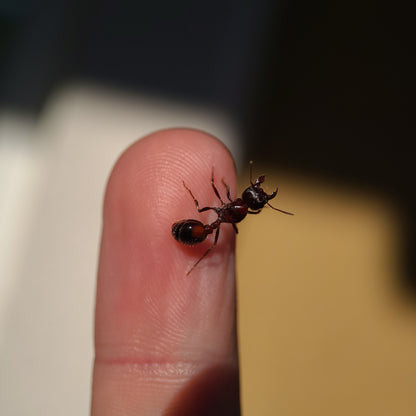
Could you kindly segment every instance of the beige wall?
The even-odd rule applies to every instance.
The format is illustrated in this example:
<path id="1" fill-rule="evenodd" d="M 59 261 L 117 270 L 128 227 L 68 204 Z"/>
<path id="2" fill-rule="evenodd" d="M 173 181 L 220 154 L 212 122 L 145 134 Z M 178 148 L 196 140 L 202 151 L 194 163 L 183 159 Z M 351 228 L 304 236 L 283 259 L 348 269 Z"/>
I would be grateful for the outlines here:
<path id="1" fill-rule="evenodd" d="M 296 214 L 292 217 L 267 209 L 257 216 L 250 216 L 240 227 L 237 250 L 240 353 L 242 369 L 242 395 L 244 415 L 320 415 L 389 415 L 404 416 L 416 414 L 416 304 L 408 302 L 397 286 L 399 278 L 400 215 L 388 201 L 337 186 L 319 183 L 306 178 L 296 178 L 256 166 L 256 173 L 267 173 L 265 189 L 271 192 L 277 184 L 280 192 L 273 205 Z M 247 178 L 241 178 L 240 184 L 247 183 Z"/>

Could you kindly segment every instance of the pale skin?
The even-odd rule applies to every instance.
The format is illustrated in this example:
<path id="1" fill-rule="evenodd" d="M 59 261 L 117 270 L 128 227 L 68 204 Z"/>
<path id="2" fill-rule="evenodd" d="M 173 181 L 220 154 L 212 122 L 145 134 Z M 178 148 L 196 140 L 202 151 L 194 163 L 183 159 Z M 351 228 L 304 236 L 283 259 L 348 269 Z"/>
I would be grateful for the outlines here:
<path id="1" fill-rule="evenodd" d="M 230 188 L 232 197 L 236 195 L 236 179 L 233 161 L 228 151 L 217 139 L 201 131 L 182 129 L 172 129 L 154 133 L 132 145 L 118 160 L 108 182 L 104 204 L 102 236 L 97 288 L 94 377 L 93 381 L 92 416 L 161 415 L 239 415 L 238 372 L 235 307 L 234 230 L 230 224 L 223 224 L 217 247 L 186 277 L 187 272 L 212 243 L 211 237 L 197 246 L 187 247 L 175 241 L 171 234 L 171 225 L 180 219 L 194 218 L 205 222 L 216 213 L 198 213 L 193 200 L 183 186 L 184 180 L 202 206 L 215 206 L 219 204 L 210 184 L 211 173 L 214 166 L 216 178 L 225 179 Z M 226 192 L 219 181 L 219 192 L 225 196 Z"/>

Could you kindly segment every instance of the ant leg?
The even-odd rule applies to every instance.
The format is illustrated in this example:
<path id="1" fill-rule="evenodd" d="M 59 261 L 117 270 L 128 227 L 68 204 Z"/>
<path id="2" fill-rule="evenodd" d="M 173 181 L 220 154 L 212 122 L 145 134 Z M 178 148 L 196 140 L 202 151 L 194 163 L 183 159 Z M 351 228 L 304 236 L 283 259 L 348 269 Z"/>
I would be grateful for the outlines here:
<path id="1" fill-rule="evenodd" d="M 186 275 L 188 276 L 193 270 L 210 252 L 216 245 L 218 240 L 220 228 L 218 228 L 215 235 L 214 241 L 212 245 L 201 257 L 191 268 L 187 273 Z"/>
<path id="2" fill-rule="evenodd" d="M 231 203 L 232 201 L 233 203 L 233 201 L 230 194 L 230 189 L 228 185 L 228 184 L 225 183 L 224 178 L 222 178 L 222 182 L 226 189 L 226 193 L 227 197 Z"/>
<path id="3" fill-rule="evenodd" d="M 204 212 L 209 210 L 213 210 L 216 211 L 216 208 L 212 207 L 209 207 L 199 208 L 199 204 L 197 200 L 194 196 L 192 192 L 187 186 L 183 180 L 183 184 L 185 188 L 190 194 L 193 199 L 195 204 L 198 211 L 199 212 Z"/>
<path id="4" fill-rule="evenodd" d="M 238 228 L 237 227 L 233 222 L 232 225 L 236 234 L 238 234 Z"/>
<path id="5" fill-rule="evenodd" d="M 248 214 L 258 214 L 262 211 L 260 210 L 256 211 L 248 211 Z"/>
<path id="6" fill-rule="evenodd" d="M 215 194 L 222 204 L 224 204 L 223 200 L 222 200 L 218 191 L 214 183 L 214 167 L 212 170 L 211 184 Z"/>

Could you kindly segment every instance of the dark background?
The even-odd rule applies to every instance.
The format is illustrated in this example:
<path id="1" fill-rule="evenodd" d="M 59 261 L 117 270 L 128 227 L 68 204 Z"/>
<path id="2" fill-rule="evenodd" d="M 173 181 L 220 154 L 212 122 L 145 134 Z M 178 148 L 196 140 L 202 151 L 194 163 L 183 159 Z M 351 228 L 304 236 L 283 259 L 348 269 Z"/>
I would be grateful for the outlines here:
<path id="1" fill-rule="evenodd" d="M 185 1 L 155 1 L 151 2 L 56 0 L 52 1 L 8 0 L 0 4 L 0 104 L 2 108 L 13 109 L 37 117 L 51 92 L 62 83 L 78 79 L 114 86 L 118 88 L 214 106 L 228 114 L 239 128 L 246 157 L 272 163 L 289 170 L 316 175 L 335 182 L 350 184 L 369 192 L 382 193 L 396 204 L 406 222 L 406 249 L 402 259 L 405 270 L 402 286 L 410 293 L 416 294 L 414 165 L 415 154 L 411 141 L 416 137 L 413 117 L 414 77 L 413 15 L 404 3 L 397 2 L 386 5 L 370 0 L 314 1 L 231 0 L 203 2 Z"/>

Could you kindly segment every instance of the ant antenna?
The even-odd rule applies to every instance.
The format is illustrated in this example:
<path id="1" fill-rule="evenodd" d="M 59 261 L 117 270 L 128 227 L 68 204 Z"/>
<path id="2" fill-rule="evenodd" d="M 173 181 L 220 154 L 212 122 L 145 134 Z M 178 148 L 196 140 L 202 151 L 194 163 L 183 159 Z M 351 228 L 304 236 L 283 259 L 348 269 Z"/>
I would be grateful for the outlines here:
<path id="1" fill-rule="evenodd" d="M 253 162 L 251 159 L 249 162 L 250 167 L 249 168 L 250 178 L 250 182 L 253 187 L 254 185 L 252 181 L 252 168 Z"/>
<path id="2" fill-rule="evenodd" d="M 267 205 L 273 209 L 285 214 L 289 215 L 293 215 L 295 214 L 282 210 L 277 208 L 272 206 L 272 205 L 267 202 Z"/>

